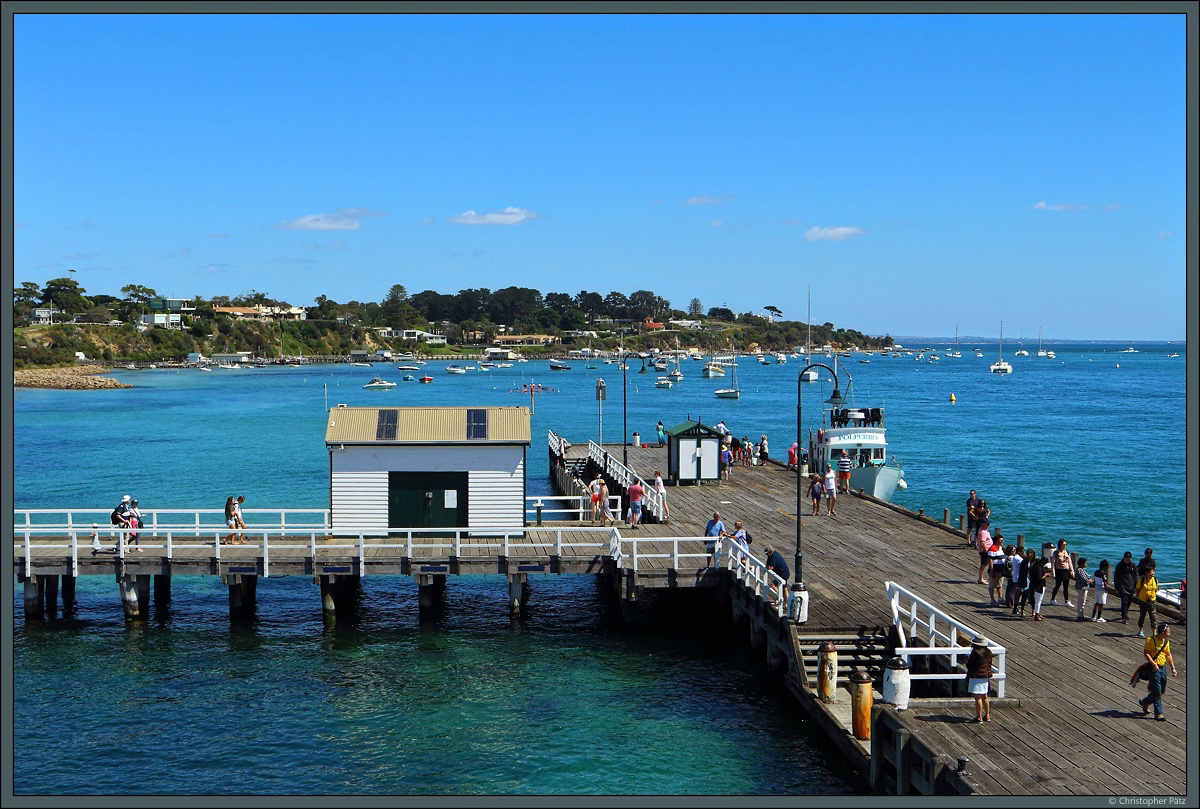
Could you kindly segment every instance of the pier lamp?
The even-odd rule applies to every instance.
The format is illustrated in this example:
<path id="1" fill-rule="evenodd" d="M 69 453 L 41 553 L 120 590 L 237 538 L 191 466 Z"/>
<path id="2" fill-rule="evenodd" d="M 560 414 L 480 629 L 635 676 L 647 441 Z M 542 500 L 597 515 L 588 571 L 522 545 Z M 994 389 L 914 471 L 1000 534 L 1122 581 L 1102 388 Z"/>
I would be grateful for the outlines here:
<path id="1" fill-rule="evenodd" d="M 809 363 L 799 372 L 797 380 L 797 446 L 798 454 L 803 451 L 802 416 L 802 395 L 804 374 L 810 369 L 819 367 L 828 370 L 834 381 L 834 391 L 826 402 L 838 408 L 845 401 L 839 389 L 836 370 L 820 363 Z M 795 574 L 792 588 L 795 592 L 803 588 L 802 520 L 801 520 L 803 497 L 803 482 L 797 467 L 796 474 L 796 507 L 797 511 L 796 524 L 795 557 L 794 556 Z"/>

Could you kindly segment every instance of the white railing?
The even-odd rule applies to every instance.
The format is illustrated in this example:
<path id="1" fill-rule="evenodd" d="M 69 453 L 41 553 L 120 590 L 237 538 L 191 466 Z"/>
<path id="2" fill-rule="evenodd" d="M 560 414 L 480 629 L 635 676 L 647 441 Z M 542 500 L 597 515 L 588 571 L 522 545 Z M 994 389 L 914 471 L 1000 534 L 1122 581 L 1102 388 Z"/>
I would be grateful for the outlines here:
<path id="1" fill-rule="evenodd" d="M 111 509 L 14 509 L 14 527 L 16 531 L 65 528 L 87 533 L 94 523 L 100 529 L 116 528 L 110 524 Z M 327 530 L 330 525 L 330 509 L 242 509 L 242 516 L 248 527 L 272 529 L 284 529 Z M 142 519 L 142 531 L 156 531 L 163 525 L 178 529 L 187 524 L 198 530 L 225 527 L 224 509 L 139 509 Z"/>
<path id="2" fill-rule="evenodd" d="M 964 659 L 971 653 L 970 639 L 984 634 L 955 619 L 896 583 L 888 581 L 885 586 L 894 625 L 898 629 L 900 642 L 895 654 L 910 663 L 910 680 L 964 680 L 961 673 L 912 673 L 912 657 L 942 658 L 952 670 L 958 665 L 960 657 Z M 1006 678 L 1006 648 L 990 641 L 989 646 L 993 656 L 992 680 L 996 685 L 996 697 L 1004 697 Z M 920 639 L 925 645 L 912 645 Z M 966 637 L 965 646 L 959 639 Z"/>
<path id="3" fill-rule="evenodd" d="M 777 574 L 767 569 L 765 562 L 761 561 L 728 538 L 716 539 L 716 564 L 731 571 L 736 579 L 745 586 L 771 610 L 779 617 L 785 616 L 794 621 L 800 621 L 801 603 L 795 592 L 789 589 L 785 580 Z"/>
<path id="4" fill-rule="evenodd" d="M 594 442 L 589 440 L 588 449 L 588 458 L 597 464 L 604 472 L 610 478 L 623 489 L 627 489 L 630 484 L 636 479 L 643 490 L 643 513 L 653 515 L 657 520 L 662 521 L 665 515 L 661 496 L 655 491 L 653 485 L 642 478 L 626 467 L 610 453 Z"/>
<path id="5" fill-rule="evenodd" d="M 582 522 L 590 519 L 591 513 L 590 491 L 582 494 L 526 496 L 526 522 L 536 522 L 540 508 L 542 519 L 559 520 L 578 520 Z M 615 520 L 620 518 L 620 495 L 609 495 L 609 509 Z M 561 504 L 554 507 L 546 507 L 547 502 Z"/>

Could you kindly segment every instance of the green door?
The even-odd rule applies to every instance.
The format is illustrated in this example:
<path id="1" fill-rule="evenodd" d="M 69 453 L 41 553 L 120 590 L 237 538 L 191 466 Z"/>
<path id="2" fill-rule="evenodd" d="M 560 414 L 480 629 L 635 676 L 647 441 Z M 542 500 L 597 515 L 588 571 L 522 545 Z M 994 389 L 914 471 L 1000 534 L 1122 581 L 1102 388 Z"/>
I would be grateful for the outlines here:
<path id="1" fill-rule="evenodd" d="M 468 523 L 467 495 L 468 491 L 468 472 L 402 472 L 390 471 L 389 477 L 388 525 L 395 528 L 402 527 L 434 528 L 439 527 L 466 527 Z"/>

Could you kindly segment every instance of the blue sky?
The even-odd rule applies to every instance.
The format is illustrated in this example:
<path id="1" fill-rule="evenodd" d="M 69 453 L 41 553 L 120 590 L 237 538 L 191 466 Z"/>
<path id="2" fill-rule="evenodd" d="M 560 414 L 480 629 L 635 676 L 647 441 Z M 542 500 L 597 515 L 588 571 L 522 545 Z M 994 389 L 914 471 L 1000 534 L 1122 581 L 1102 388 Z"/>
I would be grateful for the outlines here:
<path id="1" fill-rule="evenodd" d="M 691 299 L 745 313 L 771 304 L 802 321 L 811 286 L 813 320 L 877 335 L 999 335 L 1071 339 L 1178 340 L 1185 337 L 1185 21 L 1183 15 L 142 15 L 18 15 L 14 22 L 14 281 L 46 282 L 71 270 L 89 293 L 114 294 L 131 282 L 182 298 L 257 291 L 302 306 L 321 293 L 337 301 L 380 300 L 396 282 L 411 292 L 518 285 L 551 292 L 651 290 L 684 310 Z"/>

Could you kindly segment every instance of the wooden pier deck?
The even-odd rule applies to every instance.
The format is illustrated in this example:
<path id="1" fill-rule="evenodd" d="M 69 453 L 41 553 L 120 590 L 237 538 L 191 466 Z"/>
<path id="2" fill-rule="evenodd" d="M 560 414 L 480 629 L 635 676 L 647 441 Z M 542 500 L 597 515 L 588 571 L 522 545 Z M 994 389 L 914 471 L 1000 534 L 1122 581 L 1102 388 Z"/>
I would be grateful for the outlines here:
<path id="1" fill-rule="evenodd" d="M 1007 648 L 1007 694 L 1018 706 L 992 708 L 992 723 L 974 724 L 973 702 L 959 707 L 922 707 L 917 699 L 897 715 L 916 739 L 936 753 L 970 759 L 964 779 L 980 795 L 1187 795 L 1187 644 L 1184 626 L 1172 631 L 1172 654 L 1180 676 L 1168 678 L 1163 723 L 1143 715 L 1136 701 L 1147 693 L 1144 684 L 1130 688 L 1130 675 L 1141 661 L 1143 640 L 1137 637 L 1136 607 L 1127 625 L 1119 621 L 1119 599 L 1110 595 L 1105 611 L 1107 623 L 1077 622 L 1075 608 L 1049 605 L 1049 587 L 1043 607 L 1044 622 L 1016 619 L 1005 608 L 990 608 L 987 587 L 977 584 L 978 556 L 961 535 L 863 497 L 840 495 L 834 516 L 810 516 L 806 491 L 802 507 L 803 576 L 811 596 L 806 632 L 890 625 L 891 617 L 884 593 L 884 581 L 893 580 Z M 700 533 L 715 509 L 729 530 L 739 518 L 754 538 L 753 551 L 761 557 L 764 545 L 775 547 L 792 565 L 795 545 L 795 476 L 780 466 L 735 467 L 729 482 L 668 487 L 667 496 L 673 534 Z M 628 448 L 630 468 L 648 480 L 667 466 L 665 448 Z M 1015 542 L 1022 525 L 1001 525 L 1006 541 Z M 586 452 L 586 447 L 571 446 L 571 454 Z M 609 450 L 620 458 L 620 445 Z"/>

